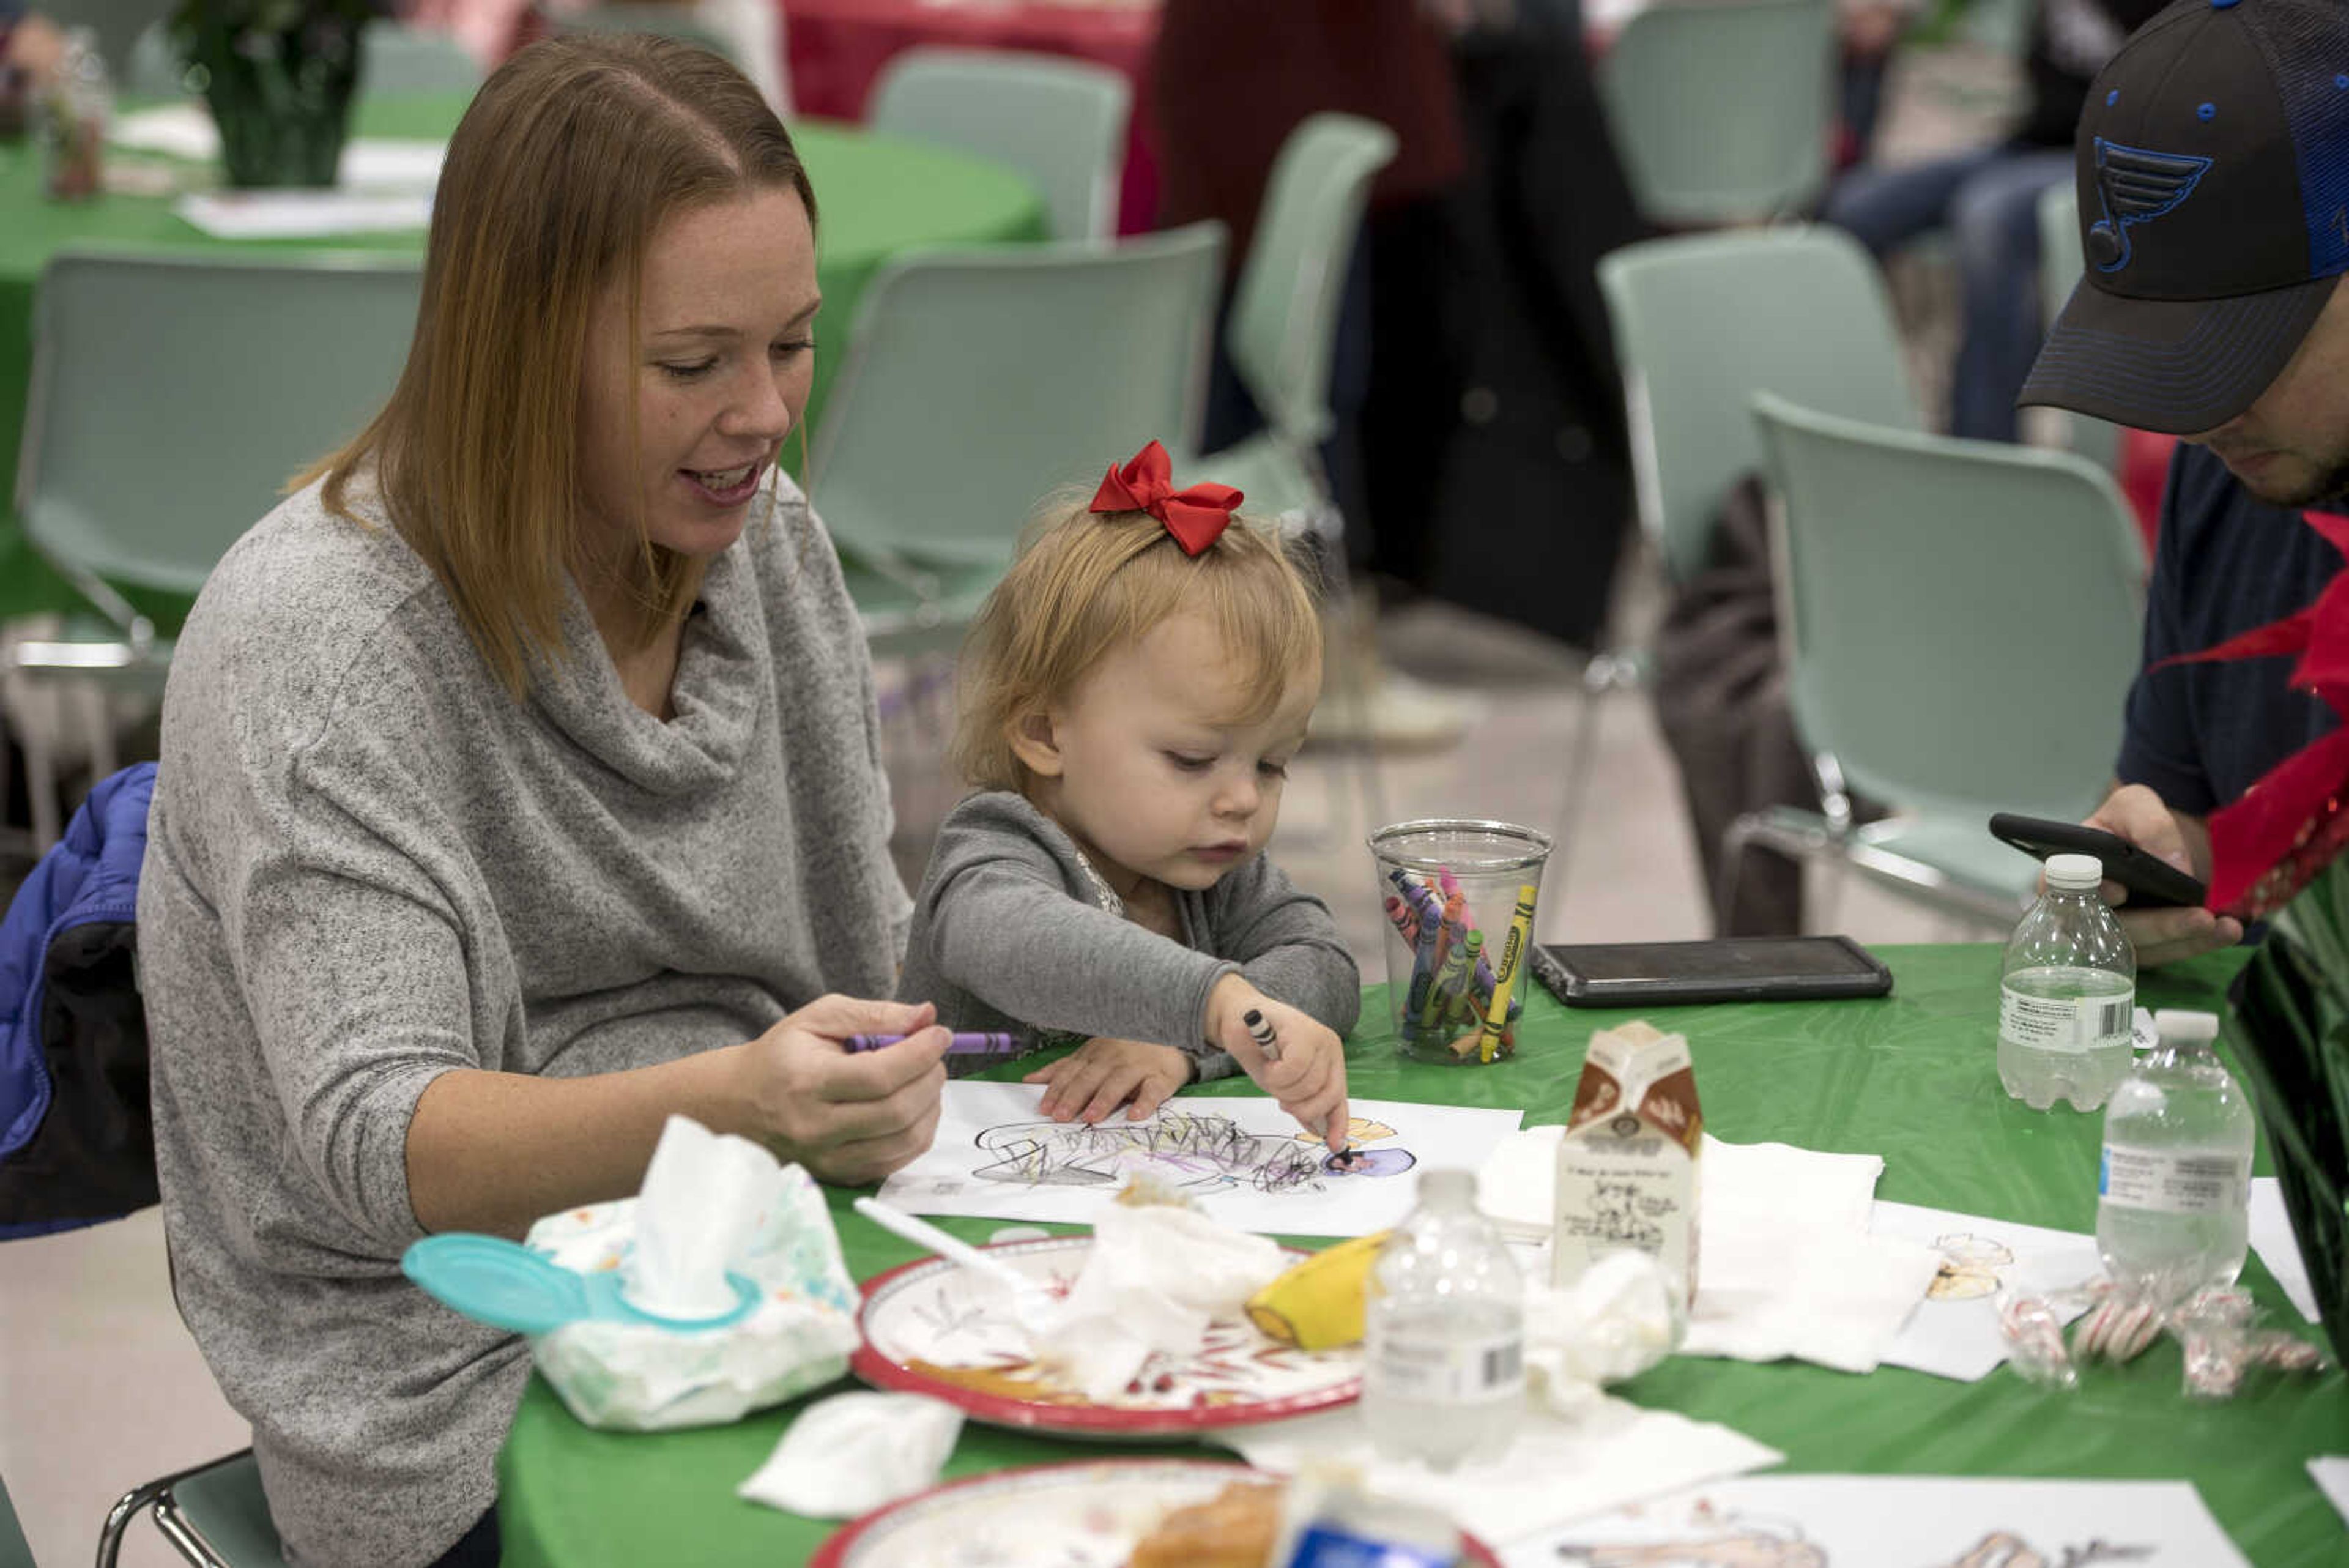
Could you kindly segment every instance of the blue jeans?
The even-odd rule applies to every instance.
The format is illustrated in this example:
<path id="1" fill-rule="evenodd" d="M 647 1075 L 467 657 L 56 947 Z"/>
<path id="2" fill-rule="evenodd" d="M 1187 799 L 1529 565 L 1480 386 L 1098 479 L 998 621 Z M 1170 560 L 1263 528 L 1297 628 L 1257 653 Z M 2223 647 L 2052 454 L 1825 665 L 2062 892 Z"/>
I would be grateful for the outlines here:
<path id="1" fill-rule="evenodd" d="M 2040 298 L 2037 205 L 2041 193 L 2074 172 L 2070 150 L 1992 147 L 1920 164 L 1889 169 L 1864 167 L 1845 177 L 1830 194 L 1822 219 L 1851 234 L 1878 257 L 1930 231 L 1946 226 L 1952 237 L 1961 292 L 1961 339 L 1951 379 L 1951 432 L 1961 437 L 2012 441 L 2018 431 L 2014 403 L 2045 333 Z"/>

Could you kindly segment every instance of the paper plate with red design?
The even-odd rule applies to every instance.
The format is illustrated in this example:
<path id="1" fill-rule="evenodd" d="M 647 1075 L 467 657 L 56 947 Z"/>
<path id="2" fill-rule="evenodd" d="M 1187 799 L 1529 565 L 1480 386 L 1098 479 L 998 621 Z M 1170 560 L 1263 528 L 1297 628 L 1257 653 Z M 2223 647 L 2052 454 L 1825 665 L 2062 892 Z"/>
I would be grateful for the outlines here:
<path id="1" fill-rule="evenodd" d="M 1236 1480 L 1274 1484 L 1279 1478 L 1237 1463 L 1174 1459 L 1090 1459 L 1016 1469 L 962 1478 L 878 1509 L 843 1527 L 816 1552 L 808 1568 L 1016 1568 L 1048 1563 L 1055 1568 L 1123 1568 L 1137 1544 L 1175 1510 L 1210 1501 Z M 1485 1544 L 1462 1532 L 1457 1561 L 1485 1568 L 1498 1568 L 1498 1560 Z"/>
<path id="2" fill-rule="evenodd" d="M 1360 1346 L 1308 1353 L 1273 1340 L 1243 1315 L 1214 1319 L 1197 1353 L 1179 1359 L 1154 1355 L 1123 1391 L 1104 1400 L 1090 1397 L 1073 1377 L 1039 1364 L 1005 1286 L 943 1259 L 928 1258 L 886 1272 L 864 1283 L 859 1322 L 863 1343 L 851 1361 L 854 1372 L 874 1387 L 925 1393 L 961 1407 L 971 1419 L 992 1425 L 1106 1438 L 1149 1438 L 1301 1415 L 1351 1402 L 1361 1387 Z M 987 1251 L 1036 1279 L 1056 1298 L 1065 1295 L 1082 1270 L 1092 1238 L 1071 1235 L 990 1246 Z"/>

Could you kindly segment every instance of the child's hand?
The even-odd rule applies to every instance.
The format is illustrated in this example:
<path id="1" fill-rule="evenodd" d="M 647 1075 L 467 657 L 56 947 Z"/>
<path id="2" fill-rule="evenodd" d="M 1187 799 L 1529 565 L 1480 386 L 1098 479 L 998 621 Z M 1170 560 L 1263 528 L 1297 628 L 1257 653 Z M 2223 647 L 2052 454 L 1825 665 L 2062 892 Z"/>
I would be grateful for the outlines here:
<path id="1" fill-rule="evenodd" d="M 1047 1084 L 1040 1108 L 1061 1123 L 1076 1118 L 1095 1125 L 1130 1098 L 1129 1120 L 1143 1119 L 1191 1079 L 1191 1058 L 1172 1046 L 1112 1037 L 1094 1037 L 1070 1054 L 1024 1076 L 1023 1082 Z"/>
<path id="2" fill-rule="evenodd" d="M 1344 1147 L 1350 1121 L 1342 1042 L 1335 1033 L 1306 1012 L 1266 995 L 1237 975 L 1225 975 L 1211 993 L 1208 1009 L 1209 1037 L 1228 1051 L 1253 1080 L 1333 1151 Z M 1258 1011 L 1277 1033 L 1279 1060 L 1268 1062 L 1244 1020 L 1249 1010 Z"/>

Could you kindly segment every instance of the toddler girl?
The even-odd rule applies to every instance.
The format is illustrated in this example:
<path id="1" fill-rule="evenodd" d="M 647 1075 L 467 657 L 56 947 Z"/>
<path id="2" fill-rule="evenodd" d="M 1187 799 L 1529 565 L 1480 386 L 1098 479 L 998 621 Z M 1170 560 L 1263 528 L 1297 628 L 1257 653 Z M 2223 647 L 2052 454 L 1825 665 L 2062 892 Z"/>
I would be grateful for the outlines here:
<path id="1" fill-rule="evenodd" d="M 1347 1115 L 1341 1036 L 1359 1015 L 1360 977 L 1324 903 L 1295 888 L 1262 852 L 1276 825 L 1287 764 L 1302 743 L 1319 683 L 1320 635 L 1310 591 L 1279 545 L 1233 514 L 1242 493 L 1216 483 L 1174 491 L 1166 452 L 1154 441 L 1123 469 L 1112 469 L 1089 504 L 1048 511 L 978 614 L 963 653 L 953 763 L 978 789 L 944 819 L 916 904 L 899 995 L 936 1002 L 939 1022 L 959 1031 L 1019 1030 L 1031 1049 L 1082 1041 L 1079 1050 L 1028 1076 L 1048 1085 L 1042 1108 L 1057 1119 L 1097 1121 L 1125 1102 L 1139 1119 L 1186 1082 L 1244 1071 L 1310 1130 L 1342 1150 Z"/>

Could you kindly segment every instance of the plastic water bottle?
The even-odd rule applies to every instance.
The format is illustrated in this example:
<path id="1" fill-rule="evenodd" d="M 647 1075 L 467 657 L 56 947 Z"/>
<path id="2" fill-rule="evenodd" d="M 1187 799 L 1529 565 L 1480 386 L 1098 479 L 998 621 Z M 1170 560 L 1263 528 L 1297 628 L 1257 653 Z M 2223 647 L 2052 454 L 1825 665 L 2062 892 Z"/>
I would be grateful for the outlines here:
<path id="1" fill-rule="evenodd" d="M 1367 1284 L 1362 1412 L 1378 1453 L 1447 1470 L 1467 1459 L 1498 1458 L 1513 1442 L 1525 1403 L 1523 1282 L 1504 1241 L 1475 1207 L 1475 1176 L 1463 1168 L 1427 1169 L 1419 1179 L 1418 1206 L 1379 1251 Z"/>
<path id="2" fill-rule="evenodd" d="M 2130 1067 L 2135 968 L 2134 950 L 2117 920 L 2098 895 L 2102 864 L 2093 856 L 2064 853 L 2045 862 L 2045 892 L 2015 929 L 2004 950 L 1997 1060 L 2001 1080 L 2010 1096 L 2043 1111 L 2062 1096 L 2083 1112 L 2101 1106 Z"/>
<path id="3" fill-rule="evenodd" d="M 51 200 L 82 200 L 98 195 L 103 182 L 103 140 L 112 102 L 111 84 L 92 28 L 76 26 L 66 33 L 55 78 L 46 96 L 41 116 L 46 193 Z"/>
<path id="4" fill-rule="evenodd" d="M 2096 1237 L 2106 1273 L 2117 1282 L 2147 1284 L 2167 1297 L 2234 1282 L 2247 1251 L 2249 1184 L 2254 1141 L 2253 1114 L 2247 1096 L 2211 1049 L 2219 1020 L 2209 1012 L 2165 1009 L 2155 1017 L 2159 1044 L 2133 1067 L 2113 1096 L 2105 1114 Z"/>

